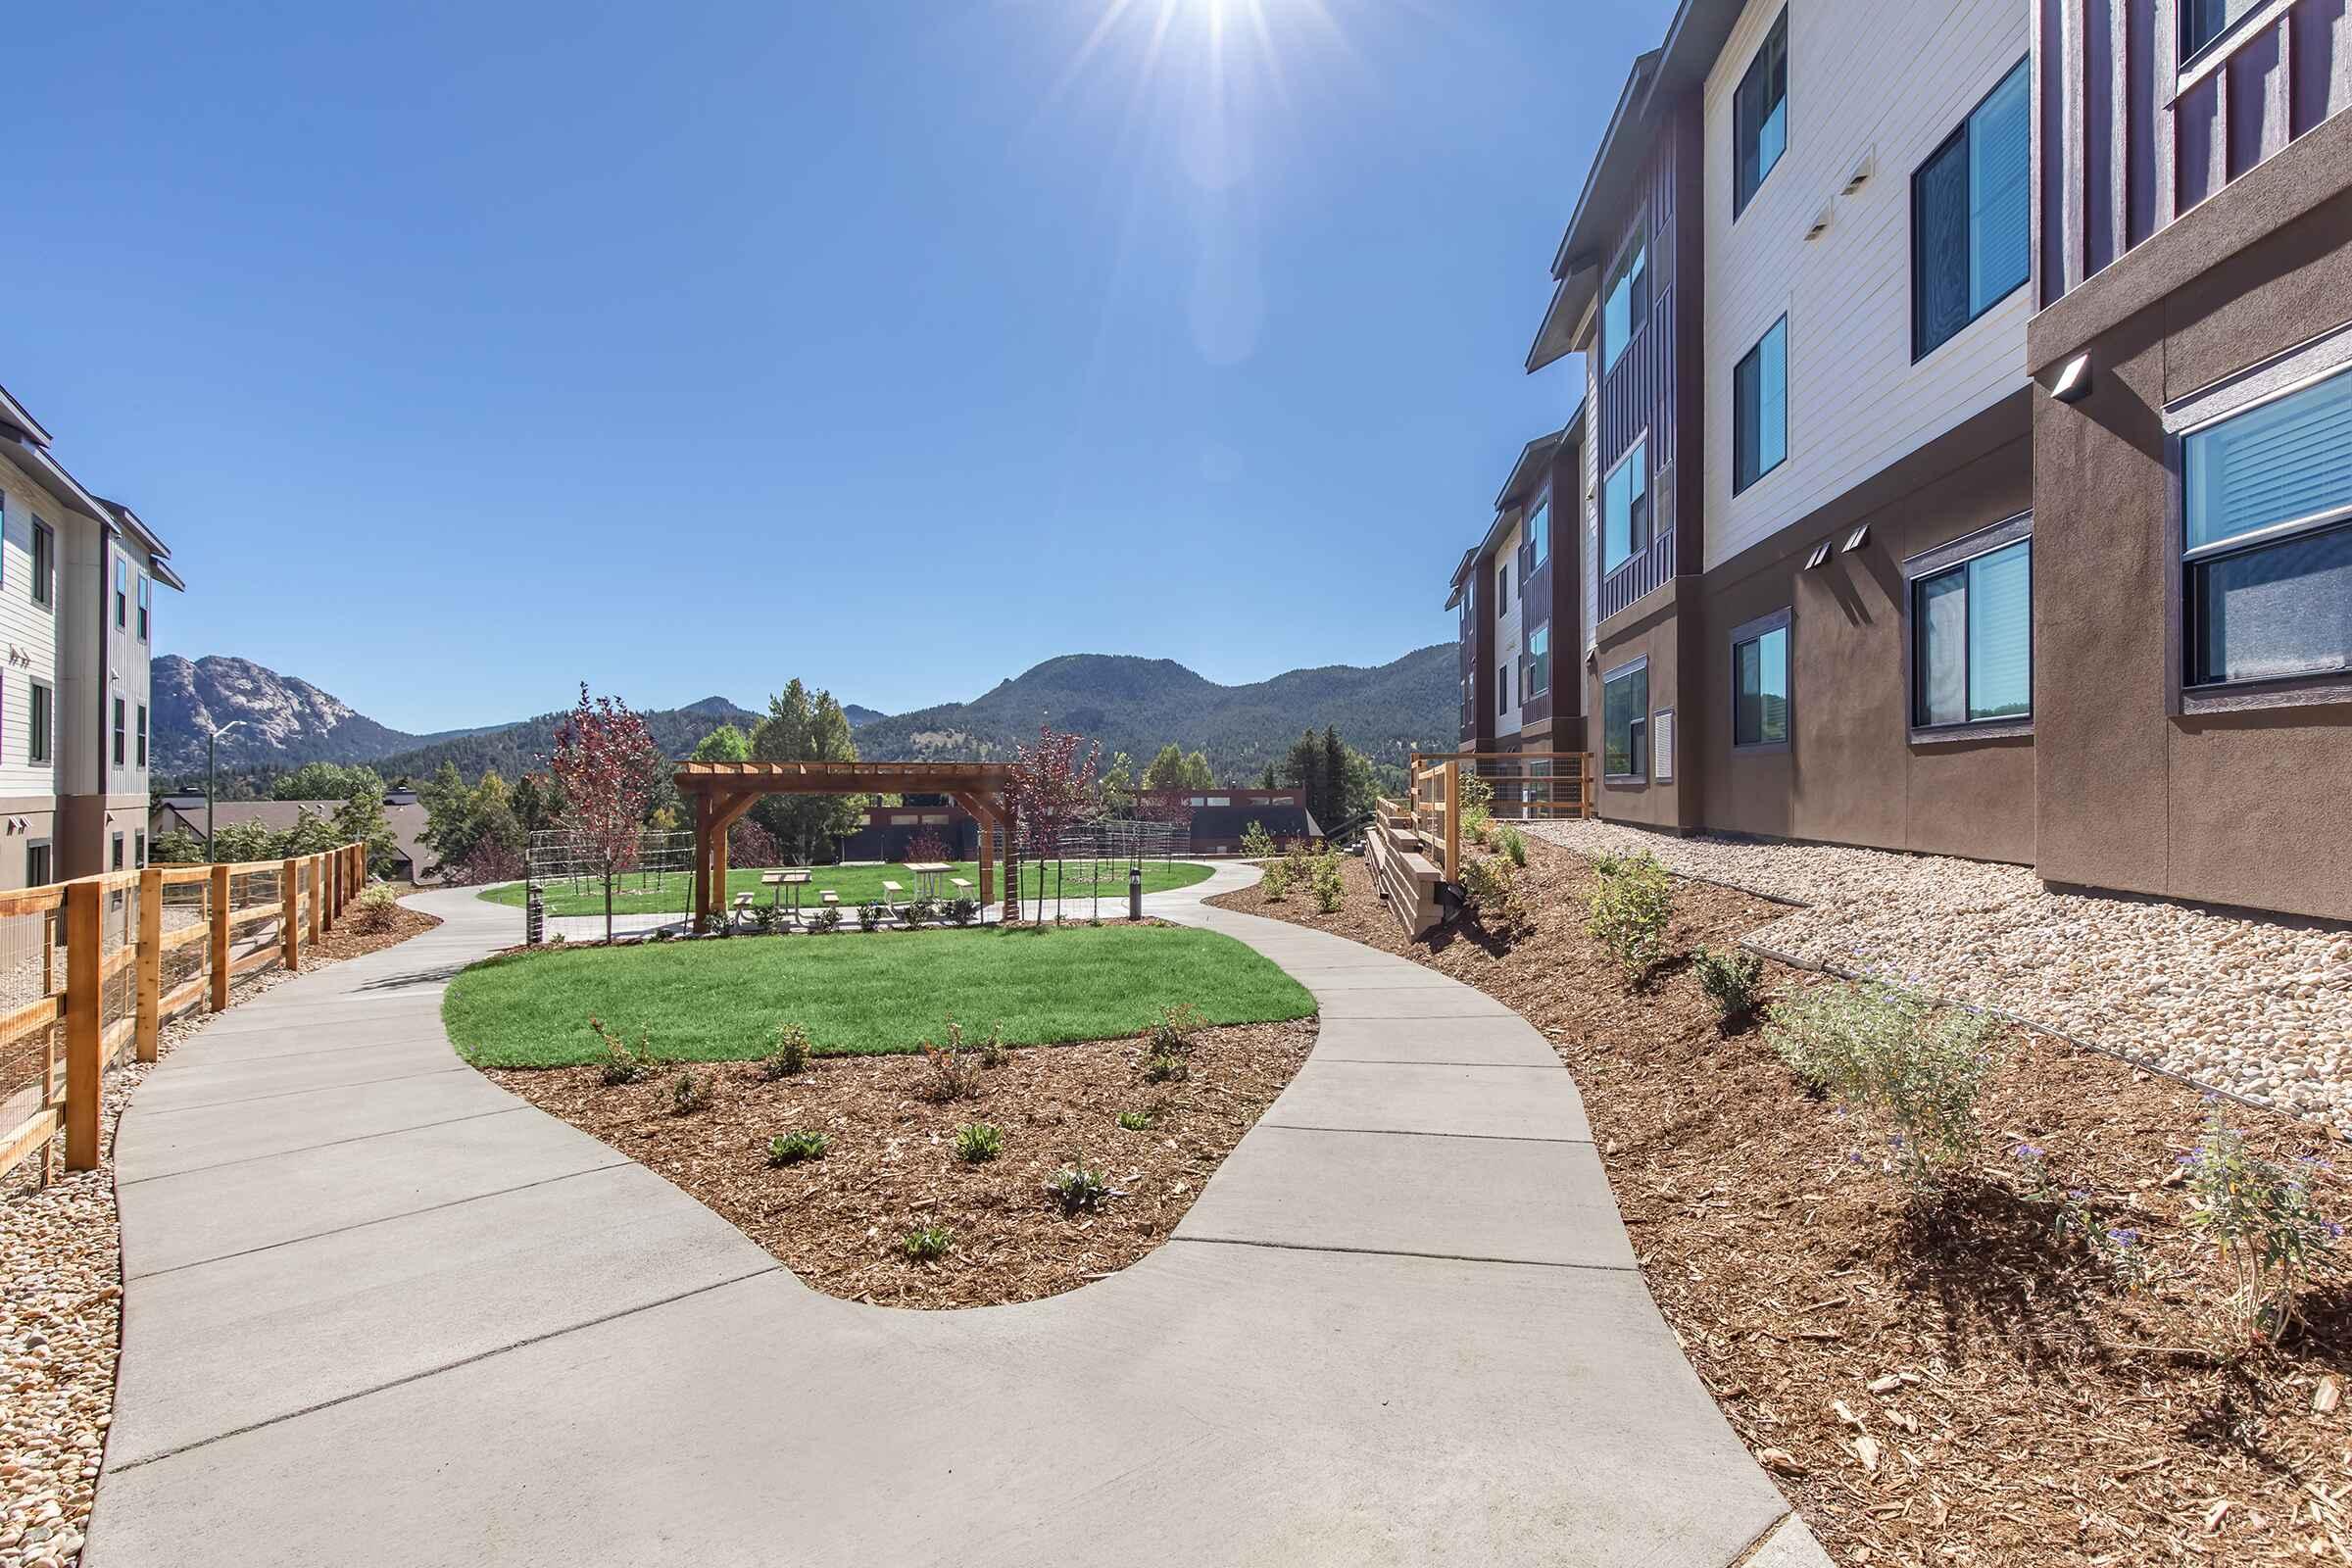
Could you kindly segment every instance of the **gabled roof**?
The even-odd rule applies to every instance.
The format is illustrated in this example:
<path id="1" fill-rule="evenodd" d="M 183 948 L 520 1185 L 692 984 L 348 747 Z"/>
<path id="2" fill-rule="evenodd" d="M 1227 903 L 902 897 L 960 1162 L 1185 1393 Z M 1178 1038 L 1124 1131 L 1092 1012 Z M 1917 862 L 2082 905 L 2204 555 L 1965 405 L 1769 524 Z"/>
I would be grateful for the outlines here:
<path id="1" fill-rule="evenodd" d="M 127 506 L 96 496 L 79 483 L 48 451 L 52 437 L 5 388 L 0 386 L 0 451 L 49 490 L 62 507 L 99 523 L 102 528 L 127 533 L 138 540 L 150 557 L 152 575 L 173 588 L 184 591 L 185 584 L 168 564 L 169 548 Z"/>
<path id="2" fill-rule="evenodd" d="M 172 587 L 184 591 L 185 584 L 168 564 L 169 547 L 125 505 L 99 497 L 100 504 L 109 511 L 116 525 L 138 540 L 149 556 L 152 574 Z"/>
<path id="3" fill-rule="evenodd" d="M 1452 611 L 1460 602 L 1475 564 L 1495 550 L 1510 518 L 1511 509 L 1532 491 L 1543 468 L 1550 463 L 1560 445 L 1582 427 L 1585 410 L 1582 399 L 1562 428 L 1526 443 L 1494 504 L 1495 515 L 1482 541 L 1464 553 L 1449 581 L 1449 596 L 1444 608 Z"/>
<path id="4" fill-rule="evenodd" d="M 7 390 L 4 386 L 0 386 L 0 421 L 30 438 L 34 444 L 46 446 L 53 438 Z"/>
<path id="5" fill-rule="evenodd" d="M 1715 62 L 1744 7 L 1744 0 L 1682 0 L 1661 46 L 1639 57 L 1630 71 L 1553 259 L 1555 289 L 1525 365 L 1532 373 L 1571 351 L 1570 336 L 1598 288 L 1600 270 L 1628 209 L 1640 194 L 1640 183 L 1660 111 L 1678 94 L 1699 85 Z"/>

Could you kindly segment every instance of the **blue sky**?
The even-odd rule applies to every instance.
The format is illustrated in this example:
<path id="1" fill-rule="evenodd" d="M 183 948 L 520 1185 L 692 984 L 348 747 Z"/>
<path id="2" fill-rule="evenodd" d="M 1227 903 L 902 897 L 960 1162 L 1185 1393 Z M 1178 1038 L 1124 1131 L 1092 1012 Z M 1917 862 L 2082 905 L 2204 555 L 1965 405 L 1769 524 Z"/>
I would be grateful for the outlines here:
<path id="1" fill-rule="evenodd" d="M 1563 420 L 1575 394 L 1569 367 L 1523 375 L 1553 248 L 1631 56 L 1657 41 L 1671 7 L 1533 0 L 678 0 L 662 8 L 536 1 L 86 3 L 32 9 L 10 29 L 9 318 L 0 328 L 0 378 L 46 423 L 77 477 L 138 509 L 170 541 L 191 590 L 160 607 L 159 651 L 238 654 L 315 682 L 388 724 L 426 731 L 563 707 L 579 679 L 653 708 L 720 693 L 753 704 L 793 675 L 891 710 L 972 696 L 1047 657 L 1090 650 L 1172 658 L 1229 683 L 1312 663 L 1375 663 L 1452 634 L 1442 586 L 1525 439 Z"/>

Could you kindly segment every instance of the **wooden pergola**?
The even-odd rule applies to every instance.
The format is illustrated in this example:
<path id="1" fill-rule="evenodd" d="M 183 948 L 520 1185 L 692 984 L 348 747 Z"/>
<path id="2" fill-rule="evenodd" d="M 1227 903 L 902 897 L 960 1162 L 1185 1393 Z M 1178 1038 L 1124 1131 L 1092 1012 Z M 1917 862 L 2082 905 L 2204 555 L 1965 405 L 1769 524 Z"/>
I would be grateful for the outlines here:
<path id="1" fill-rule="evenodd" d="M 693 803 L 695 829 L 695 915 L 697 924 L 725 903 L 728 867 L 727 831 L 762 798 L 773 795 L 943 794 L 980 823 L 978 854 L 980 903 L 985 908 L 996 897 L 995 833 L 1004 830 L 1009 847 L 1010 815 L 1004 797 L 1013 769 L 1010 763 L 859 761 L 760 762 L 691 761 L 678 764 L 674 784 Z M 1006 918 L 1010 918 L 1010 887 L 1006 887 Z"/>

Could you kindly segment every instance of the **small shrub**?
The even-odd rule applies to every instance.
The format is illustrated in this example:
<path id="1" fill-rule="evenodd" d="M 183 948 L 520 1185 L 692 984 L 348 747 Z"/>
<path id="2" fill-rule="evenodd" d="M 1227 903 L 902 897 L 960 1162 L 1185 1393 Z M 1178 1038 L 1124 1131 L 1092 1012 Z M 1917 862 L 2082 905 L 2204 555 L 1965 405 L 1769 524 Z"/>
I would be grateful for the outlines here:
<path id="1" fill-rule="evenodd" d="M 766 1154 L 767 1162 L 771 1167 L 788 1166 L 823 1157 L 829 1146 L 829 1138 L 816 1132 L 804 1130 L 774 1136 L 769 1142 Z"/>
<path id="2" fill-rule="evenodd" d="M 1498 856 L 1476 856 L 1465 860 L 1459 880 L 1465 896 L 1476 910 L 1480 924 L 1495 934 L 1507 937 L 1522 934 L 1533 928 L 1533 916 L 1525 897 L 1517 868 L 1505 858 Z"/>
<path id="3" fill-rule="evenodd" d="M 1344 906 L 1345 887 L 1339 856 L 1327 848 L 1314 858 L 1311 884 L 1318 909 L 1324 914 L 1335 914 Z"/>
<path id="4" fill-rule="evenodd" d="M 355 901 L 354 911 L 349 917 L 353 929 L 362 934 L 380 934 L 391 929 L 397 917 L 399 906 L 396 893 L 388 883 L 371 883 L 363 890 Z"/>
<path id="5" fill-rule="evenodd" d="M 1062 1167 L 1047 1185 L 1047 1192 L 1055 1199 L 1065 1216 L 1096 1211 L 1103 1200 L 1113 1194 L 1101 1170 L 1086 1165 L 1083 1156 L 1076 1156 L 1071 1163 Z"/>
<path id="6" fill-rule="evenodd" d="M 1154 1129 L 1157 1122 L 1156 1113 L 1148 1109 L 1130 1109 L 1117 1112 L 1116 1125 L 1124 1131 L 1147 1132 Z"/>
<path id="7" fill-rule="evenodd" d="M 642 1031 L 639 1042 L 633 1050 L 625 1044 L 622 1036 L 609 1029 L 597 1015 L 591 1014 L 588 1019 L 589 1028 L 602 1040 L 607 1054 L 601 1065 L 601 1080 L 608 1087 L 619 1087 L 639 1081 L 651 1071 L 650 1030 Z"/>
<path id="8" fill-rule="evenodd" d="M 725 910 L 713 910 L 702 916 L 697 925 L 699 933 L 708 937 L 725 938 L 733 934 L 732 916 Z"/>
<path id="9" fill-rule="evenodd" d="M 1979 1140 L 1975 1103 L 1996 1057 L 1989 1047 L 1990 1024 L 1979 1015 L 1935 1005 L 1925 999 L 1877 982 L 1821 985 L 1770 1009 L 1767 1041 L 1800 1078 L 1876 1122 L 1887 1141 L 1882 1164 L 1918 1191 L 1927 1192 L 1974 1161 Z"/>
<path id="10" fill-rule="evenodd" d="M 966 1048 L 960 1027 L 952 1016 L 947 1021 L 946 1044 L 936 1045 L 928 1040 L 921 1041 L 918 1048 L 932 1069 L 932 1074 L 923 1091 L 926 1097 L 940 1103 L 952 1103 L 957 1101 L 978 1098 L 981 1092 L 979 1054 Z"/>
<path id="11" fill-rule="evenodd" d="M 1486 844 L 1490 835 L 1494 790 L 1492 781 L 1457 763 L 1453 770 L 1460 796 L 1460 824 L 1463 834 L 1481 845 Z"/>
<path id="12" fill-rule="evenodd" d="M 914 929 L 926 924 L 934 923 L 939 916 L 936 902 L 928 897 L 917 897 L 901 906 L 901 917 L 907 929 Z"/>
<path id="13" fill-rule="evenodd" d="M 2295 1325 L 2298 1288 L 2305 1276 L 2328 1259 L 2344 1228 L 2323 1217 L 2310 1193 L 2310 1171 L 2324 1167 L 2310 1160 L 2301 1171 L 2253 1154 L 2216 1102 L 2195 1152 L 2188 1156 L 2191 1223 L 2214 1246 L 2234 1279 L 2229 1307 L 2250 1343 L 2278 1345 Z"/>
<path id="14" fill-rule="evenodd" d="M 958 1127 L 955 1142 L 955 1151 L 957 1157 L 967 1163 L 984 1163 L 995 1159 L 1002 1152 L 1004 1141 L 1003 1129 L 984 1121 Z"/>
<path id="15" fill-rule="evenodd" d="M 762 1075 L 771 1082 L 800 1074 L 807 1069 L 811 1042 L 808 1032 L 798 1023 L 786 1022 L 778 1025 L 775 1049 L 762 1060 Z"/>
<path id="16" fill-rule="evenodd" d="M 1145 1033 L 1153 1054 L 1190 1055 L 1196 1037 L 1205 1026 L 1205 1020 L 1198 1008 L 1186 1003 L 1163 1007 L 1160 1017 Z"/>
<path id="17" fill-rule="evenodd" d="M 1665 936 L 1672 910 L 1672 887 L 1663 866 L 1646 851 L 1639 856 L 1616 861 L 1613 870 L 1601 875 L 1590 901 L 1588 933 L 1615 956 L 1630 983 L 1640 984 L 1665 956 Z"/>
<path id="18" fill-rule="evenodd" d="M 1241 841 L 1242 854 L 1246 858 L 1258 860 L 1271 859 L 1277 853 L 1276 845 L 1271 835 L 1267 833 L 1260 822 L 1252 820 L 1247 825 Z"/>
<path id="19" fill-rule="evenodd" d="M 673 1113 L 679 1115 L 693 1114 L 708 1108 L 711 1102 L 712 1082 L 710 1075 L 697 1075 L 690 1071 L 682 1071 L 672 1085 L 671 1096 Z"/>
<path id="20" fill-rule="evenodd" d="M 992 1026 L 990 1033 L 977 1049 L 980 1062 L 984 1068 L 993 1069 L 1003 1067 L 1009 1059 L 1009 1053 L 1003 1036 L 1004 1027 L 1001 1021 Z"/>
<path id="21" fill-rule="evenodd" d="M 2153 1256 L 2134 1228 L 2103 1226 L 2089 1206 L 2090 1194 L 2084 1189 L 2064 1187 L 2051 1172 L 2046 1152 L 2034 1145 L 2020 1143 L 2009 1152 L 2017 1169 L 2021 1194 L 2028 1200 L 2050 1210 L 2052 1242 L 2061 1247 L 2079 1247 L 2102 1264 L 2126 1290 L 2140 1290 L 2154 1283 L 2157 1272 Z"/>
<path id="22" fill-rule="evenodd" d="M 829 934 L 837 932 L 843 921 L 842 911 L 837 905 L 826 905 L 820 906 L 813 917 L 814 928 L 818 933 Z"/>
<path id="23" fill-rule="evenodd" d="M 1154 1084 L 1190 1080 L 1190 1063 L 1185 1055 L 1154 1052 L 1147 1055 L 1141 1072 L 1146 1082 Z"/>
<path id="24" fill-rule="evenodd" d="M 1494 848 L 1516 867 L 1523 868 L 1527 865 L 1527 848 L 1525 838 L 1517 828 L 1507 825 L 1497 825 L 1491 836 Z"/>
<path id="25" fill-rule="evenodd" d="M 1288 862 L 1281 860 L 1269 860 L 1263 864 L 1260 884 L 1264 897 L 1270 902 L 1282 902 L 1288 899 L 1292 884 L 1292 872 Z"/>
<path id="26" fill-rule="evenodd" d="M 888 907 L 877 900 L 859 904 L 857 909 L 857 916 L 861 930 L 869 933 L 878 930 L 888 917 Z"/>
<path id="27" fill-rule="evenodd" d="M 749 909 L 749 920 L 752 930 L 759 934 L 772 934 L 780 928 L 781 913 L 773 904 L 756 904 Z"/>
<path id="28" fill-rule="evenodd" d="M 1692 961 L 1703 989 L 1716 1005 L 1720 1028 L 1728 1033 L 1743 1026 L 1754 1016 L 1763 970 L 1759 957 L 1737 950 L 1719 954 L 1702 947 L 1693 952 Z"/>
<path id="29" fill-rule="evenodd" d="M 901 1243 L 902 1251 L 910 1260 L 918 1262 L 934 1261 L 945 1256 L 953 1244 L 954 1232 L 952 1228 L 934 1224 L 926 1224 L 905 1234 Z"/>
<path id="30" fill-rule="evenodd" d="M 960 896 L 947 902 L 943 911 L 945 920 L 951 925 L 959 928 L 969 926 L 979 917 L 980 907 L 977 901 L 967 896 Z"/>

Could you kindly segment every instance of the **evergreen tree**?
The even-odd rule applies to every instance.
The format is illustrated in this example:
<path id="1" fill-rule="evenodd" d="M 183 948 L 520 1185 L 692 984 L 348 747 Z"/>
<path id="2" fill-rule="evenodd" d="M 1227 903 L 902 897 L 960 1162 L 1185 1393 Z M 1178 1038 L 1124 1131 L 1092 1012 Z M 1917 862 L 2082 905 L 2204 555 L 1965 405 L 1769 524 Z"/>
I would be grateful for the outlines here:
<path id="1" fill-rule="evenodd" d="M 1322 744 L 1323 806 L 1314 813 L 1318 824 L 1335 826 L 1348 814 L 1346 797 L 1348 754 L 1335 726 L 1326 727 Z"/>
<path id="2" fill-rule="evenodd" d="M 809 692 L 797 677 L 770 701 L 768 713 L 750 737 L 751 757 L 760 761 L 858 760 L 858 751 L 843 707 L 826 691 Z M 862 796 L 772 796 L 761 801 L 753 813 L 797 863 L 808 863 L 816 855 L 858 828 L 863 814 Z"/>
<path id="3" fill-rule="evenodd" d="M 1183 787 L 1192 790 L 1203 790 L 1213 788 L 1215 784 L 1214 776 L 1202 751 L 1194 751 L 1183 760 Z"/>
<path id="4" fill-rule="evenodd" d="M 1173 742 L 1162 747 L 1146 769 L 1142 786 L 1149 791 L 1160 792 L 1181 790 L 1186 787 L 1187 760 Z"/>
<path id="5" fill-rule="evenodd" d="M 695 746 L 691 756 L 691 760 L 736 762 L 752 760 L 751 739 L 733 723 L 724 723 L 707 735 Z"/>
<path id="6" fill-rule="evenodd" d="M 369 873 L 380 878 L 389 876 L 399 853 L 398 842 L 394 836 L 384 809 L 384 793 L 379 780 L 371 791 L 367 785 L 374 776 L 364 768 L 353 770 L 368 776 L 333 815 L 332 824 L 336 845 L 359 843 L 367 845 L 367 862 Z"/>

